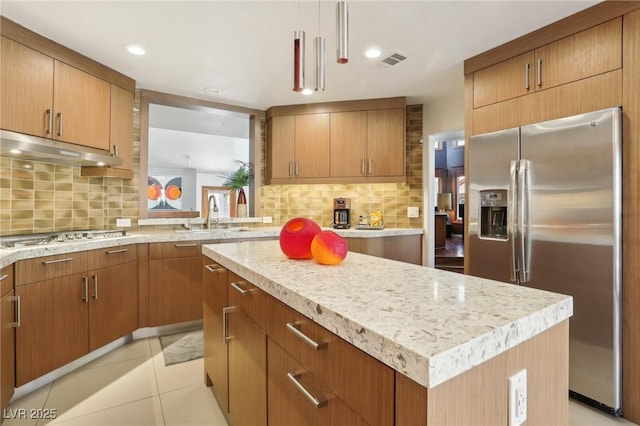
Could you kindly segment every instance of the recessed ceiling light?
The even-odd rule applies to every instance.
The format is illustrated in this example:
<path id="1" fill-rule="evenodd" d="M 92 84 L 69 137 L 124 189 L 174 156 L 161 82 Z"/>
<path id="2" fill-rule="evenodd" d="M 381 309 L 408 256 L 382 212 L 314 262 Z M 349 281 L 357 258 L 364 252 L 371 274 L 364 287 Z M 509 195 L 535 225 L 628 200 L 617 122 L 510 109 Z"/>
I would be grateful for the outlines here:
<path id="1" fill-rule="evenodd" d="M 304 95 L 308 95 L 306 96 L 313 94 L 313 90 L 309 88 L 304 88 L 306 89 L 303 89 L 301 93 Z"/>
<path id="2" fill-rule="evenodd" d="M 223 93 L 223 90 L 218 88 L 212 87 L 207 87 L 203 90 L 207 93 L 213 95 L 218 95 Z"/>
<path id="3" fill-rule="evenodd" d="M 370 48 L 365 52 L 365 56 L 368 58 L 376 58 L 380 56 L 381 54 L 381 50 L 377 48 Z"/>
<path id="4" fill-rule="evenodd" d="M 141 46 L 139 45 L 131 44 L 126 46 L 128 52 L 134 55 L 139 56 L 145 55 L 146 53 L 145 49 Z"/>

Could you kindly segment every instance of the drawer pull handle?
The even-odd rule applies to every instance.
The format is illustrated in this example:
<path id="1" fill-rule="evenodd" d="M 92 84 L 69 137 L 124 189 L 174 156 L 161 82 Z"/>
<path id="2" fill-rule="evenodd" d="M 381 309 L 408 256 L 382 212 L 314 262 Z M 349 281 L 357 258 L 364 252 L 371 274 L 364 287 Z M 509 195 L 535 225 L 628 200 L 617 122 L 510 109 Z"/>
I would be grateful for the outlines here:
<path id="1" fill-rule="evenodd" d="M 19 296 L 11 296 L 9 300 L 17 302 L 16 303 L 16 321 L 11 323 L 10 326 L 16 328 L 21 326 L 21 297 Z"/>
<path id="2" fill-rule="evenodd" d="M 57 136 L 62 137 L 63 135 L 63 117 L 62 112 L 58 112 L 57 115 L 59 122 L 59 126 Z"/>
<path id="3" fill-rule="evenodd" d="M 7 278 L 8 278 L 8 275 L 3 275 L 1 276 L 0 277 L 0 281 L 2 281 Z"/>
<path id="4" fill-rule="evenodd" d="M 228 336 L 228 322 L 227 318 L 229 313 L 233 311 L 236 308 L 232 306 L 231 307 L 227 307 L 223 308 L 223 316 L 222 318 L 223 322 L 222 327 L 223 343 L 225 344 L 229 342 L 230 339 L 231 341 L 232 336 Z"/>
<path id="5" fill-rule="evenodd" d="M 224 270 L 224 268 L 220 267 L 215 267 L 217 266 L 213 264 L 211 265 L 205 265 L 205 268 L 211 272 L 215 273 L 218 272 L 223 272 Z"/>
<path id="6" fill-rule="evenodd" d="M 109 254 L 114 254 L 126 252 L 130 249 L 127 248 L 122 249 L 112 250 L 106 251 L 106 254 L 111 255 Z"/>
<path id="7" fill-rule="evenodd" d="M 83 303 L 84 302 L 88 302 L 88 282 L 89 278 L 87 277 L 82 277 L 84 286 L 84 294 L 82 298 Z"/>
<path id="8" fill-rule="evenodd" d="M 253 290 L 252 289 L 246 290 L 242 288 L 241 288 L 239 284 L 244 282 L 245 281 L 241 281 L 239 282 L 231 282 L 230 285 L 232 287 L 236 290 L 243 296 L 250 294 Z"/>
<path id="9" fill-rule="evenodd" d="M 295 386 L 307 399 L 315 408 L 320 408 L 327 405 L 328 401 L 326 400 L 320 400 L 314 396 L 300 383 L 298 379 L 301 375 L 293 373 L 287 373 L 288 378 Z"/>
<path id="10" fill-rule="evenodd" d="M 542 63 L 542 59 L 538 59 L 537 64 L 537 86 L 541 87 L 542 86 L 541 71 Z"/>
<path id="11" fill-rule="evenodd" d="M 195 243 L 190 243 L 186 244 L 175 244 L 175 247 L 178 248 L 192 247 L 196 247 L 198 245 Z"/>
<path id="12" fill-rule="evenodd" d="M 47 126 L 46 133 L 47 135 L 52 134 L 53 128 L 53 117 L 52 110 L 50 109 L 46 109 L 47 120 Z"/>
<path id="13" fill-rule="evenodd" d="M 72 261 L 74 259 L 71 257 L 67 258 L 64 258 L 55 260 L 43 261 L 42 262 L 43 265 L 46 265 L 60 263 Z"/>
<path id="14" fill-rule="evenodd" d="M 530 89 L 529 78 L 530 65 L 528 62 L 525 66 L 525 90 L 527 90 L 528 91 Z"/>
<path id="15" fill-rule="evenodd" d="M 98 275 L 96 274 L 97 275 L 93 275 L 94 286 L 94 290 L 93 299 L 97 300 L 98 298 Z"/>
<path id="16" fill-rule="evenodd" d="M 323 349 L 327 347 L 327 343 L 325 342 L 319 343 L 315 341 L 303 333 L 299 329 L 299 325 L 294 323 L 287 323 L 286 325 L 287 329 L 306 343 L 312 347 L 316 350 Z"/>

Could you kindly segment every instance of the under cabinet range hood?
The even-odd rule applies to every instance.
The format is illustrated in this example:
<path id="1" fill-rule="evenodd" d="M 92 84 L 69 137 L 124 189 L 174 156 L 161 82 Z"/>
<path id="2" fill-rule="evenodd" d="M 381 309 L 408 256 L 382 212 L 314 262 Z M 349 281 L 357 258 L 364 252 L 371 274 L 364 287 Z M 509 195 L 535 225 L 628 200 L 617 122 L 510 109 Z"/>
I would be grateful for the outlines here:
<path id="1" fill-rule="evenodd" d="M 122 159 L 101 150 L 40 137 L 18 133 L 6 130 L 0 129 L 0 156 L 31 160 L 49 163 L 60 164 L 75 166 L 118 166 L 123 164 Z"/>

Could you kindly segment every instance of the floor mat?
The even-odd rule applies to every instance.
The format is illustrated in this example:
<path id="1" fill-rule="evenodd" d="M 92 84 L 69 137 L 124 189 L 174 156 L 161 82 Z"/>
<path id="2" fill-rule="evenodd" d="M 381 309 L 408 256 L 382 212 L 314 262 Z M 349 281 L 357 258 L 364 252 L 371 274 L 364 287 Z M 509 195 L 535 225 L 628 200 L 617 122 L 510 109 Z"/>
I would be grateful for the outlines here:
<path id="1" fill-rule="evenodd" d="M 160 341 L 163 351 L 165 361 L 165 365 L 171 365 L 196 359 L 203 357 L 203 334 L 202 329 L 165 336 L 161 336 Z"/>

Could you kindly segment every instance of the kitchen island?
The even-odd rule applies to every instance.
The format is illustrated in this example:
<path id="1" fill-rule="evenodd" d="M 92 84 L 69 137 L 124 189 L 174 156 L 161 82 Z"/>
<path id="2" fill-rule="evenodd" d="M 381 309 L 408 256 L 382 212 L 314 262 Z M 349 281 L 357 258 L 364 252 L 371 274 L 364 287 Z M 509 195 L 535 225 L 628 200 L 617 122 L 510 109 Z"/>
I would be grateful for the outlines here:
<path id="1" fill-rule="evenodd" d="M 394 424 L 450 424 L 455 425 L 508 424 L 508 379 L 523 369 L 527 369 L 527 425 L 567 424 L 568 403 L 568 320 L 572 313 L 571 297 L 350 252 L 342 265 L 324 266 L 311 261 L 289 260 L 280 251 L 277 241 L 203 245 L 203 254 L 249 285 L 304 316 L 379 362 L 392 371 L 395 377 Z M 268 347 L 275 346 L 267 325 Z M 357 381 L 362 377 L 351 377 L 347 379 Z"/>

